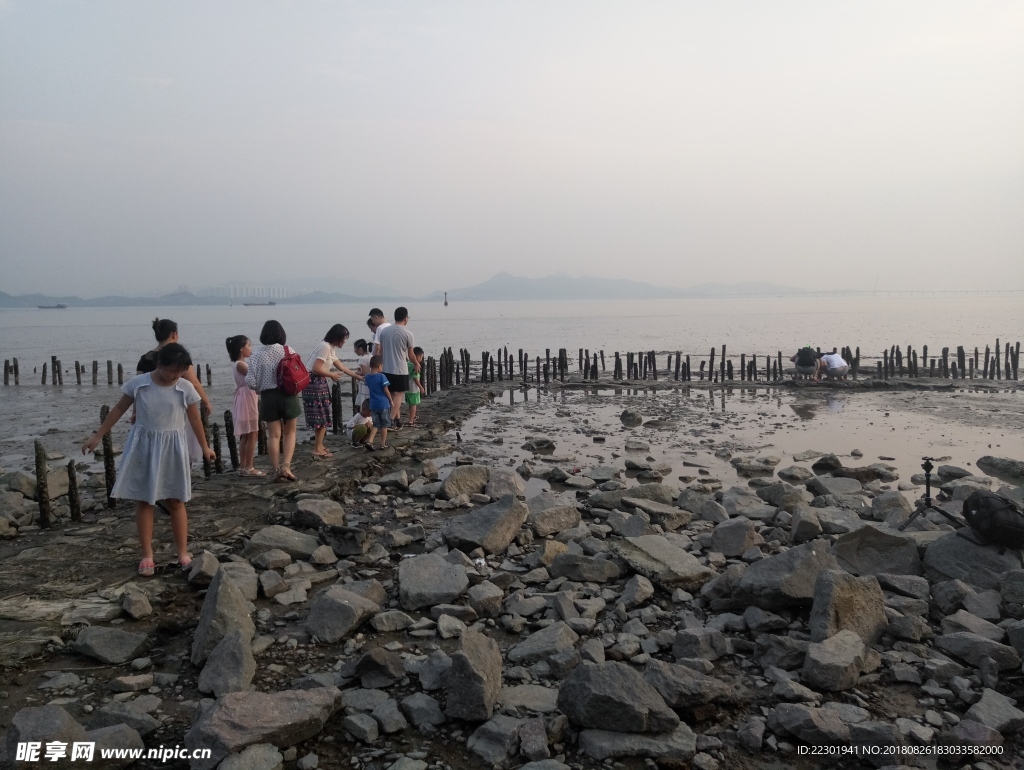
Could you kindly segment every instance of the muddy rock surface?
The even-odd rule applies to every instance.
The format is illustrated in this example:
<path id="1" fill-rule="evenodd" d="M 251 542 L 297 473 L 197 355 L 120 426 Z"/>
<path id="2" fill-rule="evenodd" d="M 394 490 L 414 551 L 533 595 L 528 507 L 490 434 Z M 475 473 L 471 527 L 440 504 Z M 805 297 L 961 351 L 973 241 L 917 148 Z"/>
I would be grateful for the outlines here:
<path id="1" fill-rule="evenodd" d="M 850 414 L 843 430 L 809 435 L 808 413 L 829 410 L 836 395 L 699 389 L 674 386 L 535 390 L 491 384 L 445 390 L 423 401 L 420 427 L 393 433 L 388 452 L 364 453 L 329 435 L 332 461 L 309 463 L 306 444 L 297 450 L 297 484 L 277 484 L 228 472 L 198 479 L 189 509 L 193 565 L 187 573 L 175 566 L 165 520 L 157 523 L 158 574 L 139 578 L 132 508 L 103 506 L 102 475 L 82 469 L 84 520 L 38 531 L 25 504 L 0 533 L 0 643 L 4 652 L 0 685 L 5 761 L 19 740 L 86 739 L 101 745 L 177 746 L 209 750 L 209 757 L 169 763 L 143 759 L 135 767 L 349 767 L 369 770 L 500 767 L 556 768 L 813 767 L 804 745 L 927 747 L 957 745 L 1001 746 L 1004 754 L 977 758 L 996 769 L 1023 750 L 1024 569 L 1013 553 L 963 540 L 944 516 L 928 511 L 900 532 L 919 493 L 916 456 L 889 430 L 865 430 L 883 406 L 905 424 L 951 393 L 929 393 L 910 406 L 902 392 L 841 394 Z M 1022 452 L 1010 442 L 991 450 L 970 439 L 950 457 L 935 504 L 957 516 L 957 489 L 977 477 L 1019 500 L 1024 490 L 1012 484 Z M 961 415 L 964 425 L 996 431 L 1022 422 L 1013 408 L 1009 416 Z M 24 479 L 13 476 L 3 502 L 11 506 Z M 873 764 L 909 764 L 903 753 Z M 849 753 L 833 765 L 861 767 Z M 1004 462 L 976 461 L 997 451 Z"/>

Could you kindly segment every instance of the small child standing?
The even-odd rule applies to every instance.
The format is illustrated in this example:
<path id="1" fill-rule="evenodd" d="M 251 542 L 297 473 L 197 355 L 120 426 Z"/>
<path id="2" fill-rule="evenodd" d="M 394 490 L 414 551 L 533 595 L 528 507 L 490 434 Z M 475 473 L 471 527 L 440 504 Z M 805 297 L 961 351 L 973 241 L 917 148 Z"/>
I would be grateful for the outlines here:
<path id="1" fill-rule="evenodd" d="M 391 406 L 391 394 L 389 388 L 390 382 L 382 372 L 383 365 L 381 356 L 375 354 L 370 358 L 369 365 L 372 374 L 367 375 L 364 379 L 370 394 L 369 402 L 372 419 L 372 425 L 365 441 L 367 451 L 374 451 L 373 440 L 379 428 L 381 432 L 380 450 L 387 448 L 387 431 L 391 424 L 390 418 Z"/>
<path id="2" fill-rule="evenodd" d="M 354 344 L 354 348 L 357 358 L 357 364 L 356 371 L 362 378 L 371 373 L 369 366 L 371 355 L 369 351 L 369 345 L 365 339 L 359 339 Z M 360 379 L 358 387 L 356 403 L 361 405 L 364 401 L 369 399 L 369 391 L 366 386 L 364 381 Z"/>
<path id="3" fill-rule="evenodd" d="M 354 414 L 345 424 L 345 429 L 346 435 L 354 447 L 363 444 L 372 424 L 372 413 L 370 407 L 370 402 L 368 398 L 362 401 L 360 411 Z"/>
<path id="4" fill-rule="evenodd" d="M 158 499 L 164 501 L 170 516 L 179 565 L 185 570 L 192 562 L 187 547 L 187 515 L 184 503 L 191 499 L 191 472 L 186 431 L 186 422 L 197 439 L 205 458 L 215 460 L 215 453 L 207 444 L 198 407 L 200 396 L 192 384 L 181 377 L 193 363 L 185 347 L 171 342 L 159 350 L 156 370 L 134 377 L 122 386 L 123 395 L 95 434 L 82 445 L 83 454 L 94 451 L 103 437 L 134 404 L 136 409 L 136 421 L 127 437 L 111 496 L 115 498 L 135 500 L 137 525 L 142 555 L 138 570 L 140 576 L 153 576 L 155 567 L 152 545 L 154 505 Z"/>
<path id="5" fill-rule="evenodd" d="M 226 347 L 233 365 L 232 370 L 236 387 L 231 410 L 234 424 L 234 433 L 238 440 L 238 445 L 240 464 L 239 472 L 240 476 L 262 477 L 266 474 L 254 468 L 254 459 L 256 453 L 259 421 L 258 406 L 259 398 L 257 393 L 248 386 L 245 379 L 248 371 L 247 359 L 252 353 L 251 341 L 243 334 L 226 339 Z"/>
<path id="6" fill-rule="evenodd" d="M 419 405 L 421 401 L 421 394 L 425 394 L 420 372 L 417 372 L 415 364 L 418 364 L 422 373 L 424 352 L 421 347 L 414 347 L 411 356 L 411 360 L 407 361 L 410 381 L 410 388 L 405 395 L 405 401 L 409 408 L 408 426 L 412 427 L 416 426 L 416 418 Z"/>

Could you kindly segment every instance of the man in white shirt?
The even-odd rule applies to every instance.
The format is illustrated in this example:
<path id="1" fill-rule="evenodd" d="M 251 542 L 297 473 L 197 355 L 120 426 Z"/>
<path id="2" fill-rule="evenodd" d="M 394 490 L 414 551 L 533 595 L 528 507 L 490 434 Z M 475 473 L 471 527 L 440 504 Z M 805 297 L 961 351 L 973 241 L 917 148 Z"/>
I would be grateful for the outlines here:
<path id="1" fill-rule="evenodd" d="M 374 354 L 380 354 L 379 346 L 380 342 L 380 332 L 391 325 L 385 318 L 383 311 L 378 308 L 372 308 L 369 312 L 369 325 L 373 333 L 370 352 Z"/>
<path id="2" fill-rule="evenodd" d="M 830 379 L 846 379 L 849 368 L 849 366 L 842 356 L 835 352 L 823 354 L 819 360 L 818 378 L 819 382 L 823 373 Z"/>
<path id="3" fill-rule="evenodd" d="M 375 354 L 383 356 L 383 373 L 387 376 L 392 400 L 391 421 L 394 428 L 401 428 L 400 412 L 406 391 L 410 390 L 410 373 L 409 366 L 411 362 L 416 373 L 420 371 L 419 363 L 411 354 L 415 345 L 412 332 L 407 329 L 408 311 L 405 307 L 397 307 L 394 314 L 394 324 L 388 324 L 383 328 L 378 328 L 379 348 L 375 347 Z"/>

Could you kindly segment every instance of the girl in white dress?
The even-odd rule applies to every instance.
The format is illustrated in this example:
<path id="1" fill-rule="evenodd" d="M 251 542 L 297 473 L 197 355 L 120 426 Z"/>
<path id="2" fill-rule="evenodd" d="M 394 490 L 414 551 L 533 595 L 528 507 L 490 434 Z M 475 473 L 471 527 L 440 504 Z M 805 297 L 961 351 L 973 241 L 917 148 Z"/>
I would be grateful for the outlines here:
<path id="1" fill-rule="evenodd" d="M 142 553 L 138 573 L 143 576 L 153 576 L 155 566 L 152 546 L 154 504 L 163 499 L 168 510 L 179 563 L 184 570 L 192 563 L 187 547 L 187 515 L 184 503 L 191 499 L 191 474 L 186 428 L 187 423 L 198 442 L 206 459 L 215 460 L 215 453 L 207 444 L 198 407 L 201 397 L 192 384 L 182 376 L 193 363 L 184 346 L 170 342 L 159 349 L 155 371 L 131 378 L 122 388 L 123 395 L 95 434 L 82 445 L 83 453 L 94 451 L 103 437 L 134 404 L 137 419 L 127 438 L 111 495 L 115 498 L 135 500 L 137 525 Z"/>

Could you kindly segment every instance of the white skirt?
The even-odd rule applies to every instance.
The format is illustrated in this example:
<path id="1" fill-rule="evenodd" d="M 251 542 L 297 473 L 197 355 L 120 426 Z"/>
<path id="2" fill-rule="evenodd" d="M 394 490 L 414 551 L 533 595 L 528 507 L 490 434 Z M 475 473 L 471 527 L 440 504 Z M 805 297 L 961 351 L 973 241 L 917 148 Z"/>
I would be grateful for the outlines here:
<path id="1" fill-rule="evenodd" d="M 151 504 L 164 499 L 176 499 L 185 502 L 191 499 L 191 474 L 189 444 L 184 431 L 157 431 L 135 424 L 129 432 L 111 495 L 115 499 L 142 501 Z"/>

